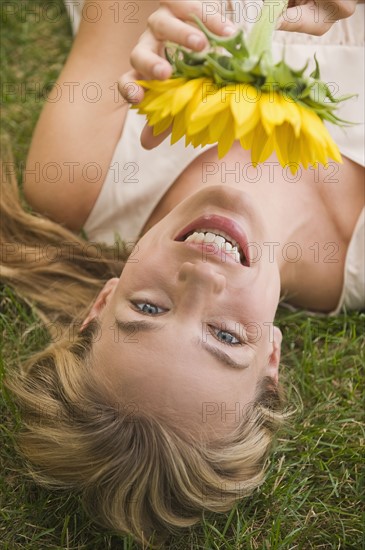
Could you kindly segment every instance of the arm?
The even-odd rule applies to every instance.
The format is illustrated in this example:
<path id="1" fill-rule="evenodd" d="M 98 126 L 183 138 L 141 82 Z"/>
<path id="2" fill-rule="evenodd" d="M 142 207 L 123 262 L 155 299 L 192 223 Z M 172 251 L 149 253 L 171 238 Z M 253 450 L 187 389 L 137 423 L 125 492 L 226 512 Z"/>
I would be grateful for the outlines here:
<path id="1" fill-rule="evenodd" d="M 146 27 L 149 15 L 158 8 L 160 2 L 153 0 L 113 1 L 105 0 L 86 0 L 83 19 L 66 63 L 49 98 L 45 103 L 33 136 L 24 176 L 24 190 L 26 198 L 34 209 L 73 230 L 81 228 L 95 202 L 102 186 L 123 127 L 128 105 L 118 94 L 117 81 L 119 75 L 130 70 L 130 54 L 139 37 Z"/>

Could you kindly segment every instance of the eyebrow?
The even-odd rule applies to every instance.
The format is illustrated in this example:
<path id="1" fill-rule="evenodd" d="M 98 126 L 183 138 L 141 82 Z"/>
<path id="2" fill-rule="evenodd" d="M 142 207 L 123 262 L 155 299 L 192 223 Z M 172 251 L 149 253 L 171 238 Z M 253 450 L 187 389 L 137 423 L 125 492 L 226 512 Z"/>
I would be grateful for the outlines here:
<path id="1" fill-rule="evenodd" d="M 157 324 L 154 322 L 144 320 L 134 321 L 122 321 L 116 318 L 115 319 L 117 328 L 125 334 L 129 334 L 139 332 L 156 332 L 160 330 L 166 326 L 166 324 Z"/>
<path id="2" fill-rule="evenodd" d="M 141 332 L 157 332 L 164 328 L 167 324 L 157 324 L 154 322 L 144 320 L 132 321 L 122 321 L 119 319 L 115 318 L 117 328 L 124 334 L 131 336 L 136 333 Z M 217 359 L 222 364 L 231 368 L 240 369 L 246 369 L 250 366 L 246 363 L 239 363 L 234 360 L 226 353 L 217 347 L 209 345 L 207 342 L 204 342 L 199 338 L 193 340 L 194 344 L 198 347 L 201 345 L 205 350 Z"/>

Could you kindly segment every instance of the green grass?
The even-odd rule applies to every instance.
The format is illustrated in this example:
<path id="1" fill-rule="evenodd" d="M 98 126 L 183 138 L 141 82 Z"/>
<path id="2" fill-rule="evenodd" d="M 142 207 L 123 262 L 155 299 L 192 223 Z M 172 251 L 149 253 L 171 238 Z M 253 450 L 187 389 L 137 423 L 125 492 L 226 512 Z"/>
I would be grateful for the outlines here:
<path id="1" fill-rule="evenodd" d="M 282 371 L 290 402 L 296 403 L 298 411 L 281 432 L 274 452 L 271 457 L 268 477 L 261 490 L 239 505 L 229 514 L 206 517 L 201 525 L 171 540 L 167 547 L 178 550 L 196 549 L 259 550 L 329 549 L 360 550 L 363 546 L 363 467 L 364 421 L 362 396 L 364 351 L 364 314 L 341 315 L 335 318 L 309 318 L 302 314 L 279 310 L 277 322 L 283 332 Z M 20 423 L 17 412 L 4 390 L 1 397 L 0 510 L 0 550 L 108 550 L 132 550 L 139 547 L 128 537 L 116 536 L 101 530 L 84 514 L 77 496 L 60 492 L 50 492 L 38 487 L 22 473 L 22 462 L 14 450 L 14 435 Z M 31 0 L 10 3 L 19 8 L 16 15 L 4 21 L 2 41 L 2 75 L 4 104 L 2 130 L 10 141 L 20 176 L 32 133 L 42 105 L 40 96 L 24 96 L 24 91 L 38 81 L 40 88 L 55 80 L 67 55 L 71 42 L 71 33 L 65 13 L 56 18 L 36 17 L 23 9 L 31 5 L 45 14 L 44 7 L 52 5 L 60 12 L 62 1 Z M 46 342 L 46 336 L 30 307 L 19 300 L 9 288 L 2 288 L 0 295 L 0 328 L 3 343 L 0 368 L 0 379 L 6 368 L 18 364 Z"/>

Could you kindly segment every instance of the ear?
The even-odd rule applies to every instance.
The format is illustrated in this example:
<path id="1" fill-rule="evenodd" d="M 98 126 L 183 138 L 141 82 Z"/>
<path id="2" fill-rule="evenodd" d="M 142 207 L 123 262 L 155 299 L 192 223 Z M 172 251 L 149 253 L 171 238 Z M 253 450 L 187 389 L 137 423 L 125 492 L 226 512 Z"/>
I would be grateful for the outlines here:
<path id="1" fill-rule="evenodd" d="M 268 371 L 267 374 L 272 377 L 277 384 L 279 373 L 279 366 L 281 353 L 281 349 L 282 335 L 281 330 L 277 326 L 273 326 L 273 336 L 272 351 L 270 355 L 267 367 Z"/>
<path id="2" fill-rule="evenodd" d="M 102 290 L 101 290 L 92 306 L 90 311 L 83 323 L 80 329 L 80 332 L 94 319 L 99 316 L 100 313 L 104 307 L 106 303 L 108 296 L 113 292 L 119 281 L 119 278 L 112 278 L 107 281 Z"/>

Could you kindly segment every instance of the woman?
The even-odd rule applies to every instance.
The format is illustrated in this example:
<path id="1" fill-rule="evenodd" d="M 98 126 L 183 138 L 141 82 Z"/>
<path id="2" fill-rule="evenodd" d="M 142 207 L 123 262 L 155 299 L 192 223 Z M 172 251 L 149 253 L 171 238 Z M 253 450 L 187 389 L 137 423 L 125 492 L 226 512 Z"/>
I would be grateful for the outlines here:
<path id="1" fill-rule="evenodd" d="M 86 10 L 75 43 L 55 91 L 62 91 L 58 101 L 46 105 L 35 133 L 25 173 L 24 191 L 31 206 L 74 231 L 84 227 L 90 240 L 113 243 L 115 230 L 127 242 L 125 264 L 102 247 L 93 248 L 55 223 L 23 213 L 11 195 L 5 205 L 6 280 L 37 303 L 46 321 L 59 322 L 50 326 L 55 342 L 30 362 L 27 373 L 8 383 L 26 412 L 26 427 L 21 448 L 34 465 L 34 475 L 45 483 L 80 488 L 95 520 L 145 541 L 154 529 L 159 533 L 196 522 L 201 510 L 225 511 L 262 482 L 265 459 L 273 436 L 282 419 L 278 374 L 281 334 L 273 322 L 281 294 L 291 305 L 326 314 L 336 314 L 343 306 L 356 309 L 364 307 L 359 291 L 362 282 L 349 280 L 355 269 L 361 229 L 363 188 L 360 165 L 347 157 L 329 182 L 326 169 L 302 172 L 300 182 L 292 182 L 272 158 L 255 174 L 246 152 L 236 146 L 219 162 L 214 148 L 194 152 L 169 147 L 167 141 L 151 153 L 137 146 L 143 123 L 115 94 L 115 76 L 129 71 L 128 55 L 145 25 L 148 12 L 157 10 L 131 59 L 138 73 L 148 78 L 158 46 L 154 38 L 169 39 L 172 31 L 182 44 L 190 31 L 182 2 L 140 3 L 138 24 L 130 22 L 131 13 L 118 18 L 114 2 L 86 2 L 86 8 L 100 9 L 94 15 Z M 211 30 L 223 34 L 227 20 L 216 12 L 205 22 Z M 36 262 L 23 253 L 33 247 L 39 253 Z M 106 282 L 90 309 L 91 298 L 102 281 Z M 238 247 L 239 257 L 224 244 L 227 240 Z M 123 93 L 130 91 L 128 74 L 122 82 Z M 39 182 L 32 172 L 37 165 L 44 178 Z M 190 3 L 189 8 L 201 13 L 201 2 Z M 145 145 L 154 145 L 151 135 L 145 134 Z M 57 181 L 49 169 L 62 170 Z M 24 278 L 24 261 L 30 270 Z M 292 47 L 295 55 L 304 47 Z"/>

